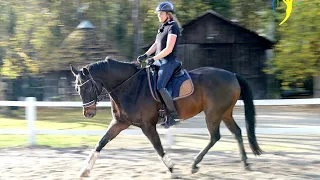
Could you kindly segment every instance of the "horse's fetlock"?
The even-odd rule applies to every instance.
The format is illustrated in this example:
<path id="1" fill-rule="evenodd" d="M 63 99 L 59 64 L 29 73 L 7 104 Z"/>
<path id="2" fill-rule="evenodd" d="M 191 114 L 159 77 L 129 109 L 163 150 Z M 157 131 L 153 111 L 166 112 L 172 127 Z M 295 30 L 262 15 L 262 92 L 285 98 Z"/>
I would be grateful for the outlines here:
<path id="1" fill-rule="evenodd" d="M 215 137 L 216 141 L 219 141 L 221 137 L 220 133 L 216 133 Z"/>

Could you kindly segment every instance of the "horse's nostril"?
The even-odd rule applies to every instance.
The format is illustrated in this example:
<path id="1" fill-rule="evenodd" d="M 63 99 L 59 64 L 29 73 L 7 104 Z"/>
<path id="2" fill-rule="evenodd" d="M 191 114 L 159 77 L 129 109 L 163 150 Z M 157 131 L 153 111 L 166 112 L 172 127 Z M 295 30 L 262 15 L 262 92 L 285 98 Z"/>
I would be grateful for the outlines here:
<path id="1" fill-rule="evenodd" d="M 86 117 L 91 118 L 95 115 L 92 113 L 88 113 L 87 112 Z"/>
<path id="2" fill-rule="evenodd" d="M 85 117 L 87 118 L 90 117 L 90 113 L 86 113 L 85 111 L 84 116 Z"/>

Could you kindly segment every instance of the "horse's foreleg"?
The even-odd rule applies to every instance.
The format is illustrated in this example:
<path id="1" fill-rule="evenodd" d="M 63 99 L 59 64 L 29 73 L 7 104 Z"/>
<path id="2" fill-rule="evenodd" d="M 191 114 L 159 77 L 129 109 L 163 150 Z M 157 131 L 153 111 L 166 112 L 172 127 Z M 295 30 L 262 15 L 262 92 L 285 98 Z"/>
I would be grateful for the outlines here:
<path id="1" fill-rule="evenodd" d="M 113 120 L 110 124 L 105 134 L 96 145 L 95 150 L 92 150 L 92 151 L 86 160 L 85 163 L 84 167 L 82 168 L 80 173 L 80 177 L 85 177 L 89 176 L 90 172 L 90 171 L 93 167 L 98 156 L 103 147 L 109 142 L 113 139 L 123 130 L 129 127 L 129 124 L 125 123 L 121 123 L 115 120 Z"/>
<path id="2" fill-rule="evenodd" d="M 154 148 L 157 152 L 159 156 L 159 157 L 171 173 L 173 173 L 173 166 L 174 166 L 172 162 L 171 161 L 170 157 L 164 152 L 158 132 L 156 130 L 156 126 L 148 126 L 150 127 L 146 127 L 142 128 L 143 133 L 145 134 L 152 144 Z"/>

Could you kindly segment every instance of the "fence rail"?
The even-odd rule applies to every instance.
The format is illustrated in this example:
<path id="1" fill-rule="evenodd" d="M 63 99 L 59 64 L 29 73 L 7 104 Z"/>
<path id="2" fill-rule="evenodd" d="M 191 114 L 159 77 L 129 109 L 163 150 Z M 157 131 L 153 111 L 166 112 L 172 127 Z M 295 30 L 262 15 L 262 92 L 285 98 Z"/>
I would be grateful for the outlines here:
<path id="1" fill-rule="evenodd" d="M 313 105 L 320 104 L 320 98 L 313 98 L 311 99 L 274 99 L 258 100 L 254 100 L 254 105 L 257 106 L 265 106 L 276 105 L 274 106 L 281 105 Z M 47 101 L 36 101 L 36 99 L 34 99 L 35 103 L 35 106 L 40 107 L 82 107 L 82 102 L 64 101 L 53 101 L 55 102 L 50 101 L 46 102 Z M 11 106 L 24 107 L 28 106 L 28 98 L 32 98 L 34 97 L 29 97 L 25 99 L 27 100 L 25 101 L 0 101 L 0 106 Z M 112 103 L 108 102 L 99 102 L 97 106 L 100 107 L 110 107 Z M 242 100 L 238 100 L 236 104 L 236 106 L 243 106 L 243 102 Z"/>
<path id="2" fill-rule="evenodd" d="M 7 130 L 0 129 L 0 134 L 27 134 L 29 137 L 29 145 L 36 145 L 35 138 L 36 134 L 50 134 L 63 135 L 67 134 L 74 135 L 102 135 L 106 132 L 102 130 L 37 130 L 34 125 L 37 118 L 37 114 L 36 107 L 82 107 L 82 102 L 50 102 L 36 101 L 36 98 L 32 97 L 27 97 L 25 101 L 0 101 L 0 106 L 11 106 L 26 107 L 25 111 L 28 128 L 27 130 L 5 129 Z M 320 104 L 320 98 L 315 98 L 311 99 L 282 99 L 254 100 L 254 106 L 268 106 L 272 105 L 276 106 L 283 105 L 313 105 Z M 159 129 L 157 130 L 159 134 L 165 134 L 166 138 L 165 145 L 169 146 L 173 145 L 174 141 L 174 135 L 179 133 L 184 134 L 207 134 L 207 130 L 203 128 L 171 128 L 167 129 Z M 132 135 L 137 134 L 142 134 L 142 131 L 139 129 L 127 129 L 120 133 L 123 134 L 130 134 Z M 101 102 L 96 106 L 101 107 L 110 107 L 112 103 L 108 102 Z M 238 100 L 235 106 L 242 106 L 244 105 L 242 100 Z M 283 131 L 287 131 L 288 134 L 291 131 L 285 128 L 284 128 Z M 261 129 L 256 132 L 264 133 Z M 269 128 L 267 132 L 272 133 Z"/>

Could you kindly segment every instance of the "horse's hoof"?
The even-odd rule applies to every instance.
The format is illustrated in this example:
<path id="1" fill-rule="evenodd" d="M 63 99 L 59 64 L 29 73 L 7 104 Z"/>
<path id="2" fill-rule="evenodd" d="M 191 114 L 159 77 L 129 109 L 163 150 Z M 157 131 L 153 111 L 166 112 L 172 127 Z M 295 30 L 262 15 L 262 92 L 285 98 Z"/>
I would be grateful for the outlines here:
<path id="1" fill-rule="evenodd" d="M 175 172 L 171 172 L 173 173 L 170 173 L 170 178 L 173 179 L 179 179 L 179 174 Z"/>
<path id="2" fill-rule="evenodd" d="M 244 166 L 245 170 L 251 171 L 250 164 L 249 163 L 245 163 Z"/>
<path id="3" fill-rule="evenodd" d="M 200 167 L 192 167 L 191 173 L 193 174 L 198 172 L 199 168 Z"/>
<path id="4" fill-rule="evenodd" d="M 88 170 L 82 170 L 80 174 L 80 177 L 89 177 L 90 173 L 90 171 Z"/>

